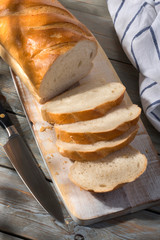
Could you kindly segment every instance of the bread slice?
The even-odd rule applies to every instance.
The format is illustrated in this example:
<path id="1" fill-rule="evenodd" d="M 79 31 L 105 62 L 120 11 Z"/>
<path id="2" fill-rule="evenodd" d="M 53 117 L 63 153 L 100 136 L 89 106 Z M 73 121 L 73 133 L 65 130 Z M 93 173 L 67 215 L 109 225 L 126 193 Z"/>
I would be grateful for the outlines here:
<path id="1" fill-rule="evenodd" d="M 129 129 L 131 126 L 137 124 L 141 111 L 141 109 L 136 105 L 130 104 L 126 104 L 124 100 L 123 100 L 121 104 L 115 107 L 108 111 L 108 113 L 104 116 L 103 117 L 92 120 L 75 123 L 71 124 L 67 124 L 61 125 L 55 124 L 55 128 L 57 139 L 59 139 L 62 141 L 66 142 L 70 142 L 82 144 L 86 144 L 93 143 L 99 141 L 104 141 L 114 139 L 114 138 L 119 136 Z"/>
<path id="2" fill-rule="evenodd" d="M 120 83 L 116 82 L 106 83 L 106 80 L 103 79 L 95 81 L 88 81 L 77 87 L 62 94 L 43 105 L 41 111 L 43 119 L 50 123 L 65 124 L 94 119 L 102 116 L 106 114 L 106 112 L 114 106 L 118 105 L 123 99 L 125 91 L 125 87 Z"/>
<path id="3" fill-rule="evenodd" d="M 120 149 L 127 145 L 133 140 L 136 135 L 138 130 L 138 126 L 132 126 L 129 130 L 119 137 L 109 141 L 102 141 L 92 144 L 87 144 L 89 145 L 84 144 L 68 143 L 63 142 L 59 140 L 57 140 L 56 145 L 60 154 L 73 160 L 80 161 L 91 161 L 95 160 L 100 159 L 106 156 L 110 153 Z"/>
<path id="4" fill-rule="evenodd" d="M 77 185 L 83 189 L 96 192 L 106 192 L 111 191 L 121 186 L 126 183 L 132 182 L 142 174 L 143 174 L 146 169 L 147 165 L 147 161 L 146 157 L 137 150 L 130 146 L 128 146 L 120 150 L 110 154 L 106 157 L 100 160 L 94 161 L 79 162 L 75 162 L 70 168 L 69 177 L 72 182 Z"/>

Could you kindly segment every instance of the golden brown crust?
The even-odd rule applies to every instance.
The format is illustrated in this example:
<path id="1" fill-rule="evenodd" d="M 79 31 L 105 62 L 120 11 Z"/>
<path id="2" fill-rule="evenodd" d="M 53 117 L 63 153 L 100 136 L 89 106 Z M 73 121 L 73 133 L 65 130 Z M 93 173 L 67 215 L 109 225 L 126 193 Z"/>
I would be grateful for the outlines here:
<path id="1" fill-rule="evenodd" d="M 92 161 L 100 159 L 105 157 L 109 154 L 118 150 L 128 145 L 135 137 L 137 133 L 138 129 L 138 126 L 128 137 L 127 139 L 126 139 L 122 142 L 116 146 L 112 147 L 106 147 L 100 148 L 95 151 L 91 151 L 85 152 L 83 150 L 81 151 L 75 151 L 64 149 L 58 145 L 57 144 L 57 148 L 60 154 L 65 157 L 72 159 L 70 160 L 79 161 Z"/>
<path id="2" fill-rule="evenodd" d="M 112 129 L 106 132 L 93 132 L 95 133 L 89 132 L 82 133 L 78 132 L 67 132 L 58 128 L 58 125 L 55 125 L 56 138 L 64 142 L 82 144 L 87 144 L 94 143 L 100 141 L 104 141 L 111 140 L 121 135 L 126 131 L 132 126 L 136 125 L 139 119 L 140 113 L 142 111 L 140 111 L 138 116 L 134 119 L 128 122 L 125 122 L 117 127 L 116 129 Z"/>
<path id="3" fill-rule="evenodd" d="M 44 120 L 47 121 L 52 124 L 56 123 L 59 124 L 68 124 L 77 122 L 82 121 L 90 120 L 98 118 L 104 116 L 107 112 L 109 110 L 113 107 L 121 103 L 123 99 L 125 91 L 125 87 L 122 95 L 117 99 L 113 101 L 104 103 L 94 108 L 87 110 L 77 112 L 65 113 L 53 113 L 49 112 L 46 110 L 42 109 L 41 113 Z"/>
<path id="4" fill-rule="evenodd" d="M 79 41 L 86 40 L 96 41 L 88 29 L 82 24 L 71 14 L 57 1 L 53 0 L 23 0 L 25 1 L 17 0 L 2 0 L 0 8 L 0 18 L 1 22 L 0 29 L 0 43 L 9 55 L 14 58 L 21 67 L 31 83 L 35 91 L 39 96 L 39 91 L 40 85 L 46 73 L 57 58 L 75 46 Z M 14 66 L 10 66 L 14 69 Z"/>

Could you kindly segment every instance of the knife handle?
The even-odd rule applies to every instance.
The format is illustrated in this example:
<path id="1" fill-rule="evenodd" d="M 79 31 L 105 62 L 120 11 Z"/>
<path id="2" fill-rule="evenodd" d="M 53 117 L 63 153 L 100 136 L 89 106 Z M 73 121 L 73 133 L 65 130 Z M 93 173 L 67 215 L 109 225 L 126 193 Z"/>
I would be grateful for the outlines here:
<path id="1" fill-rule="evenodd" d="M 5 129 L 7 129 L 9 127 L 13 125 L 13 124 L 10 119 L 6 112 L 0 102 L 0 125 Z"/>

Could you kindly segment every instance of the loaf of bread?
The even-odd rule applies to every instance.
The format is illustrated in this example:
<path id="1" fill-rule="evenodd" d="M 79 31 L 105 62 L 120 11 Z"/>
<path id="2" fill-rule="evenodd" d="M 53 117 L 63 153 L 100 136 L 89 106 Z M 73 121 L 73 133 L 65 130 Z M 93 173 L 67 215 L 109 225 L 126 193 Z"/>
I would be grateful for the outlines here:
<path id="1" fill-rule="evenodd" d="M 88 144 L 93 143 L 99 141 L 104 141 L 114 139 L 114 138 L 119 136 L 125 132 L 132 126 L 136 124 L 137 124 L 141 111 L 141 110 L 137 105 L 133 104 L 129 104 L 124 101 L 126 100 L 123 100 L 121 104 L 111 109 L 102 117 L 96 119 L 69 124 L 60 125 L 56 124 L 55 125 L 55 130 L 57 138 L 58 139 L 65 142 L 71 142 L 81 144 Z"/>
<path id="2" fill-rule="evenodd" d="M 97 50 L 97 44 L 95 39 L 88 29 L 82 24 L 56 0 L 2 0 L 0 3 L 0 56 L 7 62 L 28 88 L 36 97 L 39 102 L 43 103 L 67 89 L 86 75 L 87 75 L 92 66 L 92 61 L 96 54 Z"/>
<path id="3" fill-rule="evenodd" d="M 118 150 L 126 146 L 134 139 L 136 135 L 138 130 L 138 126 L 133 126 L 127 131 L 122 135 L 119 137 L 109 141 L 101 141 L 96 143 L 90 144 L 86 144 L 66 143 L 59 140 L 56 143 L 56 145 L 60 154 L 73 160 L 80 161 L 91 161 L 100 159 L 107 156 L 110 153 Z"/>
<path id="4" fill-rule="evenodd" d="M 125 87 L 121 83 L 115 82 L 107 83 L 105 79 L 100 79 L 96 80 L 88 81 L 84 82 L 79 86 L 66 92 L 51 100 L 44 104 L 41 110 L 42 114 L 44 120 L 48 121 L 50 123 L 65 124 L 94 119 L 105 115 L 108 110 L 117 105 L 123 100 L 124 95 L 125 91 Z"/>
<path id="5" fill-rule="evenodd" d="M 96 192 L 106 192 L 111 191 L 125 184 L 133 181 L 137 178 L 142 174 L 143 174 L 146 169 L 147 165 L 147 160 L 145 156 L 135 149 L 130 146 L 126 146 L 126 147 L 120 150 L 110 154 L 105 158 L 100 160 L 94 161 L 75 162 L 70 168 L 69 177 L 72 182 L 77 185 L 83 189 Z"/>

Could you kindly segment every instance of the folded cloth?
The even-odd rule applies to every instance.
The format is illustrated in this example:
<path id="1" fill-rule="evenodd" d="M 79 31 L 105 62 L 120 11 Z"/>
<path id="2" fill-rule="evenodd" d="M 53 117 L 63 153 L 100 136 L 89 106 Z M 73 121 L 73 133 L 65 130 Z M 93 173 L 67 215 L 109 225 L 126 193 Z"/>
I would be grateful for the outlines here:
<path id="1" fill-rule="evenodd" d="M 113 21 L 114 25 L 116 31 L 123 48 L 126 54 L 132 63 L 137 69 L 140 73 L 139 82 L 139 91 L 143 108 L 144 111 L 147 117 L 156 129 L 160 132 L 160 1 L 152 0 L 145 1 L 143 0 L 108 0 L 107 2 L 109 11 Z"/>

